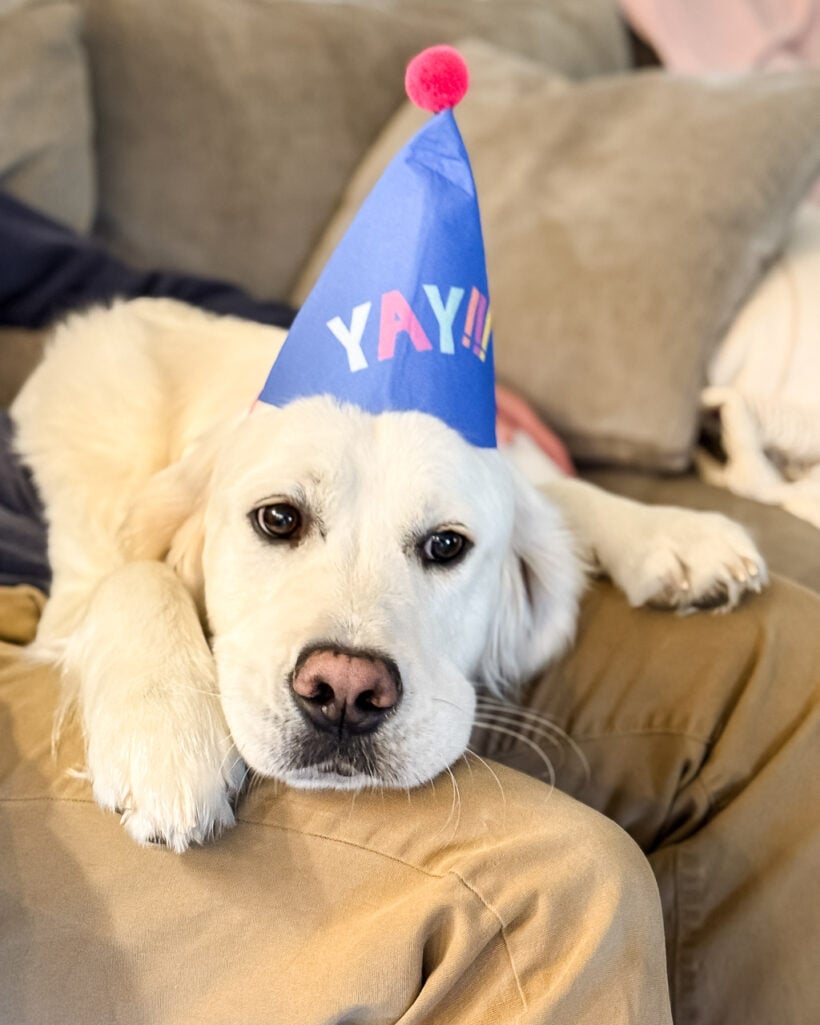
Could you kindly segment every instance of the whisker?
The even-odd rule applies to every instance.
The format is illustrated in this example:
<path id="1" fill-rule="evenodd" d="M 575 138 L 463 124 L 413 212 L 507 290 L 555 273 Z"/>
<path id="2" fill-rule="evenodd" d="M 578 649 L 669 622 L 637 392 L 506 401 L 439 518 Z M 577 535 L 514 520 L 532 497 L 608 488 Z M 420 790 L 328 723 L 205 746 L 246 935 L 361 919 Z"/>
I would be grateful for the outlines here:
<path id="1" fill-rule="evenodd" d="M 567 744 L 578 759 L 583 769 L 585 781 L 589 782 L 591 778 L 591 769 L 588 759 L 579 745 L 569 733 L 544 714 L 490 698 L 482 696 L 477 699 L 478 711 L 502 711 L 506 715 L 516 717 L 520 720 L 528 720 L 539 723 L 542 727 Z"/>
<path id="2" fill-rule="evenodd" d="M 357 796 L 359 792 L 358 790 L 351 790 L 351 799 L 348 814 L 347 821 L 350 825 L 355 809 L 355 805 Z"/>
<path id="3" fill-rule="evenodd" d="M 449 776 L 452 788 L 452 798 L 450 811 L 445 821 L 435 835 L 438 836 L 442 831 L 446 829 L 455 814 L 456 820 L 453 829 L 454 834 L 457 831 L 461 815 L 461 797 L 457 782 L 454 775 L 449 767 L 444 767 Z"/>
<path id="4" fill-rule="evenodd" d="M 458 760 L 464 762 L 466 767 L 470 774 L 471 780 L 474 778 L 472 766 L 468 760 L 467 755 L 470 752 L 468 747 Z"/>
<path id="5" fill-rule="evenodd" d="M 219 696 L 219 691 L 216 689 L 199 688 L 192 685 L 185 684 L 187 685 L 175 685 L 174 690 L 203 694 L 214 699 Z"/>
<path id="6" fill-rule="evenodd" d="M 229 744 L 226 751 L 220 763 L 219 771 L 221 775 L 232 752 L 236 752 L 236 749 L 232 743 Z M 242 760 L 242 756 L 237 751 L 236 756 L 227 773 L 225 775 L 230 776 L 237 764 Z"/>
<path id="7" fill-rule="evenodd" d="M 522 731 L 526 730 L 543 738 L 554 747 L 560 749 L 560 739 L 554 733 L 543 726 L 521 720 L 516 717 L 500 711 L 479 709 L 479 713 L 487 720 L 491 720 L 503 724 L 520 727 Z"/>
<path id="8" fill-rule="evenodd" d="M 435 696 L 431 699 L 437 703 L 444 703 L 457 710 L 465 715 L 469 714 L 469 710 L 456 703 L 440 697 Z"/>
<path id="9" fill-rule="evenodd" d="M 510 736 L 528 745 L 538 756 L 543 762 L 546 768 L 550 787 L 555 787 L 555 771 L 551 762 L 546 754 L 541 747 L 528 737 L 520 732 L 509 729 L 496 723 L 486 722 L 476 719 L 474 725 L 478 728 L 484 728 Z"/>
<path id="10" fill-rule="evenodd" d="M 243 794 L 244 790 L 245 782 L 252 771 L 249 766 L 246 765 L 245 771 L 239 785 L 237 789 L 237 795 Z"/>
<path id="11" fill-rule="evenodd" d="M 549 715 L 506 701 L 499 700 L 483 695 L 478 695 L 476 701 L 478 706 L 490 709 L 496 709 L 520 718 L 537 722 L 554 731 L 563 737 L 569 736 Z"/>
<path id="12" fill-rule="evenodd" d="M 259 790 L 265 781 L 266 777 L 254 770 L 252 770 L 248 787 L 248 794 L 252 793 L 255 790 Z"/>
<path id="13" fill-rule="evenodd" d="M 460 790 L 457 779 L 451 769 L 448 767 L 447 771 L 451 779 L 454 791 L 454 801 L 457 806 L 457 815 L 454 827 L 454 833 L 457 832 L 460 823 L 462 808 L 462 800 Z"/>
<path id="14" fill-rule="evenodd" d="M 516 717 L 520 720 L 528 720 L 536 722 L 555 737 L 566 742 L 578 759 L 583 769 L 586 782 L 591 778 L 591 771 L 588 760 L 577 742 L 561 727 L 546 715 L 501 699 L 494 698 L 480 692 L 476 697 L 476 711 L 496 714 L 501 711 L 505 716 Z M 468 711 L 455 703 L 439 697 L 433 697 L 434 701 L 447 704 L 466 715 Z M 521 721 L 522 727 L 527 724 Z"/>
<path id="15" fill-rule="evenodd" d="M 506 806 L 506 794 L 503 786 L 497 774 L 488 762 L 469 747 L 465 751 L 464 757 L 468 765 L 467 754 L 472 755 L 476 760 L 480 762 L 493 778 L 498 786 L 504 805 Z"/>

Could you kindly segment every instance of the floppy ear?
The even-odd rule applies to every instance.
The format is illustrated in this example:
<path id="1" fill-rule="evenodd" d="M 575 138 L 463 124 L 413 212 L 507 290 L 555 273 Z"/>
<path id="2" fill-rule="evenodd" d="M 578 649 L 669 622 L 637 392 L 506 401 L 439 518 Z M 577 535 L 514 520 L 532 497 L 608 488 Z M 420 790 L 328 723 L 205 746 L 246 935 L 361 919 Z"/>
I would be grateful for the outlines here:
<path id="1" fill-rule="evenodd" d="M 129 561 L 144 560 L 166 561 L 174 570 L 194 597 L 201 612 L 204 606 L 203 594 L 204 590 L 202 555 L 204 543 L 204 522 L 208 489 L 215 459 L 224 437 L 224 428 L 220 427 L 195 442 L 181 459 L 153 475 L 136 495 L 119 531 L 119 539 L 123 553 Z"/>
<path id="2" fill-rule="evenodd" d="M 515 506 L 512 545 L 503 567 L 499 599 L 480 669 L 481 682 L 490 690 L 499 693 L 528 678 L 562 651 L 574 637 L 579 597 L 583 583 L 582 565 L 575 552 L 571 535 L 558 511 L 516 470 L 512 468 L 515 496 Z"/>

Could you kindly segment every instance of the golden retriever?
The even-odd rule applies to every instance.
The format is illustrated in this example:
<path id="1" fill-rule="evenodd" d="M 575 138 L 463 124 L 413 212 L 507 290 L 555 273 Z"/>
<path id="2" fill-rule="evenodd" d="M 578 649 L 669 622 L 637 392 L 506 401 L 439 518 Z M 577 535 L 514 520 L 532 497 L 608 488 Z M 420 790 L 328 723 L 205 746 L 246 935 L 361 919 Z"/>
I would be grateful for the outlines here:
<path id="1" fill-rule="evenodd" d="M 73 316 L 57 329 L 46 355 L 13 406 L 19 452 L 32 469 L 47 511 L 53 586 L 33 651 L 60 664 L 64 710 L 76 706 L 85 732 L 88 770 L 99 805 L 119 812 L 128 831 L 140 843 L 160 839 L 178 852 L 234 823 L 232 803 L 248 769 L 302 787 L 411 787 L 431 779 L 461 756 L 469 741 L 478 687 L 499 693 L 532 674 L 571 643 L 585 568 L 608 574 L 635 604 L 652 602 L 680 609 L 719 604 L 728 608 L 765 582 L 766 566 L 744 530 L 721 516 L 641 506 L 549 472 L 538 491 L 501 451 L 475 448 L 433 416 L 410 412 L 371 415 L 324 396 L 299 400 L 281 409 L 254 402 L 285 333 L 163 300 L 138 300 Z"/>

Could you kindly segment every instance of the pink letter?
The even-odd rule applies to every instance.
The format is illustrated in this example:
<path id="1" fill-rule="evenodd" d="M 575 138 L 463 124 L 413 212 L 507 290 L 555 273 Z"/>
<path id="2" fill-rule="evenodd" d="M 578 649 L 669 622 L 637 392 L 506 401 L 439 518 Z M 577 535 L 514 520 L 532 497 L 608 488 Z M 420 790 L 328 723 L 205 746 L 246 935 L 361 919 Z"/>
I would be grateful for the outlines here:
<path id="1" fill-rule="evenodd" d="M 378 352 L 378 360 L 392 359 L 395 352 L 396 339 L 399 333 L 406 332 L 417 351 L 431 350 L 432 346 L 421 325 L 403 295 L 397 289 L 382 295 Z"/>

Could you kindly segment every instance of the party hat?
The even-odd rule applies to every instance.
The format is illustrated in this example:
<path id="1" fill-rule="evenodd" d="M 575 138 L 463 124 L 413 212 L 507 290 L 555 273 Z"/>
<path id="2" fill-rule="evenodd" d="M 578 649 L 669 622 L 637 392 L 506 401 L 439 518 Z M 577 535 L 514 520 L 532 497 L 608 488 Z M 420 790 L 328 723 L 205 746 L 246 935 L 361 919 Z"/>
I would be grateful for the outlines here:
<path id="1" fill-rule="evenodd" d="M 435 113 L 389 164 L 344 235 L 296 317 L 258 399 L 278 407 L 305 396 L 330 395 L 372 413 L 413 410 L 435 415 L 477 447 L 496 447 L 493 349 L 487 275 L 475 184 L 469 159 L 452 111 L 467 89 L 467 69 L 461 56 L 450 47 L 434 47 L 417 56 L 407 68 L 406 84 L 411 100 Z"/>

